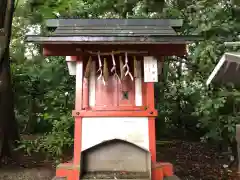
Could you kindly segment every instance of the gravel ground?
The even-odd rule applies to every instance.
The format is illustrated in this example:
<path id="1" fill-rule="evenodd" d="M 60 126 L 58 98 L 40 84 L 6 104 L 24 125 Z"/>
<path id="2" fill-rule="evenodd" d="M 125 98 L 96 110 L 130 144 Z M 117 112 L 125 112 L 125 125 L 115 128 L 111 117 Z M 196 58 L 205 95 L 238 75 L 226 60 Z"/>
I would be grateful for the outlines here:
<path id="1" fill-rule="evenodd" d="M 182 180 L 239 180 L 240 178 L 236 176 L 236 168 L 230 169 L 224 168 L 224 165 L 229 164 L 229 159 L 225 156 L 221 155 L 222 153 L 218 151 L 218 149 L 210 144 L 206 144 L 198 142 L 178 141 L 171 141 L 171 143 L 161 144 L 157 145 L 157 160 L 162 161 L 173 163 L 175 172 Z"/>
<path id="2" fill-rule="evenodd" d="M 54 177 L 55 173 L 56 172 L 52 169 L 46 168 L 34 168 L 30 169 L 26 168 L 21 168 L 17 169 L 0 169 L 0 180 L 50 180 Z"/>
<path id="3" fill-rule="evenodd" d="M 162 161 L 173 163 L 176 175 L 177 175 L 183 180 L 239 180 L 240 178 L 237 178 L 234 172 L 237 172 L 231 168 L 232 174 L 231 172 L 231 176 L 225 177 L 224 172 L 227 170 L 223 168 L 223 165 L 228 164 L 227 159 L 221 155 L 221 153 L 217 151 L 217 149 L 206 144 L 196 142 L 178 141 L 172 141 L 169 143 L 157 144 L 157 160 Z M 11 165 L 11 164 L 4 168 L 0 168 L 0 180 L 50 180 L 54 177 L 55 173 L 55 168 L 52 167 L 52 163 L 42 159 L 41 159 L 38 154 L 28 157 L 23 156 L 21 163 L 25 165 L 28 168 L 21 168 L 15 165 Z"/>

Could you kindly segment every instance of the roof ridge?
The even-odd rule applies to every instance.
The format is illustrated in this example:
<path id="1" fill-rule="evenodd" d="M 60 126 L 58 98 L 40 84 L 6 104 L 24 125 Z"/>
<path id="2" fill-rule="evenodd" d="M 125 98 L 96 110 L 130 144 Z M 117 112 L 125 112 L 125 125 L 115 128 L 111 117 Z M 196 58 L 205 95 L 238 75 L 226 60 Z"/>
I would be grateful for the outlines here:
<path id="1" fill-rule="evenodd" d="M 49 27 L 69 26 L 80 26 L 78 25 L 85 26 L 99 26 L 105 25 L 107 26 L 112 25 L 116 25 L 135 26 L 145 26 L 149 25 L 156 26 L 164 26 L 177 27 L 181 27 L 183 23 L 183 20 L 181 19 L 49 19 L 47 20 L 46 21 L 46 26 Z"/>

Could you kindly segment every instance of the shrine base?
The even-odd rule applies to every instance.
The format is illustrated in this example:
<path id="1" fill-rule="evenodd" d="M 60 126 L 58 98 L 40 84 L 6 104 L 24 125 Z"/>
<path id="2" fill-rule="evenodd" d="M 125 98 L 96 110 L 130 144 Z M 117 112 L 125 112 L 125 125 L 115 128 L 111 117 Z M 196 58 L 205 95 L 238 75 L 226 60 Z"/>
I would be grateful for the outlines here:
<path id="1" fill-rule="evenodd" d="M 57 166 L 56 175 L 56 177 L 54 177 L 54 180 L 80 180 L 80 165 L 72 165 L 74 164 L 70 162 L 68 163 L 64 163 Z M 152 180 L 164 180 L 168 178 L 166 177 L 176 177 L 174 176 L 173 175 L 173 167 L 171 163 L 157 162 L 159 163 L 154 163 L 152 166 Z M 175 178 L 170 178 L 173 180 L 178 180 Z"/>

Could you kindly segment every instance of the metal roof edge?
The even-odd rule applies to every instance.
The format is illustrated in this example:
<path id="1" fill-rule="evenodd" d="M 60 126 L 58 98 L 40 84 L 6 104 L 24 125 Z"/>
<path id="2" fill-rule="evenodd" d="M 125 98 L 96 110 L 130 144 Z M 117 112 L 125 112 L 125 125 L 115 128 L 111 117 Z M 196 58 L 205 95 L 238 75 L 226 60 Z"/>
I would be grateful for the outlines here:
<path id="1" fill-rule="evenodd" d="M 44 44 L 45 43 L 50 43 L 50 42 L 54 44 L 58 43 L 68 43 L 66 44 L 73 43 L 78 44 L 85 43 L 83 44 L 90 43 L 98 43 L 96 44 L 102 43 L 109 44 L 113 43 L 114 44 L 118 43 L 133 44 L 145 44 L 147 43 L 152 44 L 163 43 L 167 43 L 171 44 L 180 43 L 184 44 L 193 42 L 198 40 L 202 40 L 202 36 L 180 36 L 176 35 L 164 36 L 166 35 L 161 36 L 157 36 L 141 37 L 143 36 L 138 37 L 134 36 L 130 36 L 122 37 L 123 36 L 117 37 L 106 37 L 98 36 L 100 37 L 94 36 L 67 36 L 69 37 L 61 36 L 45 36 L 29 35 L 27 36 L 26 37 L 25 42 L 34 43 Z"/>
<path id="2" fill-rule="evenodd" d="M 230 56 L 234 56 L 240 58 L 240 52 L 226 52 L 225 55 L 228 56 L 229 55 Z"/>
<path id="3" fill-rule="evenodd" d="M 77 36 L 82 37 L 105 37 L 107 36 L 98 36 L 92 35 L 94 36 L 89 35 L 85 36 L 74 35 L 66 36 L 56 34 L 43 36 L 39 35 L 32 34 L 28 34 L 24 37 L 79 37 Z M 148 37 L 171 37 L 173 38 L 174 37 L 178 37 L 182 38 L 185 37 L 194 38 L 194 37 L 198 39 L 196 40 L 204 40 L 204 37 L 200 35 L 155 35 L 151 36 Z M 127 37 L 136 37 L 134 36 L 124 36 Z M 113 36 L 109 36 L 107 37 L 112 37 Z M 138 36 L 141 37 L 143 36 Z M 118 37 L 117 35 L 116 37 Z M 230 51 L 229 53 L 231 53 Z"/>
<path id="4" fill-rule="evenodd" d="M 240 41 L 235 41 L 237 42 L 224 42 L 224 45 L 227 46 L 240 46 Z"/>
<path id="5" fill-rule="evenodd" d="M 218 72 L 221 67 L 224 63 L 226 59 L 225 54 L 221 57 L 221 59 L 220 60 L 214 68 L 207 80 L 206 83 L 206 84 L 208 87 Z"/>
<path id="6" fill-rule="evenodd" d="M 146 19 L 148 18 L 144 19 L 50 19 L 46 20 L 46 26 L 49 28 L 53 27 L 51 28 L 62 26 L 78 26 L 103 25 L 103 24 L 110 25 L 118 25 L 116 24 L 123 25 L 148 25 L 163 26 L 178 27 L 182 27 L 183 23 L 183 19 Z M 145 20 L 145 21 L 146 24 L 143 23 L 144 21 Z"/>

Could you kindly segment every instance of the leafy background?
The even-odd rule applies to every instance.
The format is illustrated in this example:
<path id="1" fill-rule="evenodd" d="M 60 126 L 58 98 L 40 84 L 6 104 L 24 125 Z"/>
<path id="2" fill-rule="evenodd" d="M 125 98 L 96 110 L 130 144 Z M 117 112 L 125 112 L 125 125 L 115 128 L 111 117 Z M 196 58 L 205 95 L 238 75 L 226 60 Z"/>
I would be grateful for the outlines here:
<path id="1" fill-rule="evenodd" d="M 63 57 L 53 57 L 43 58 L 40 52 L 34 50 L 41 49 L 35 45 L 28 45 L 24 43 L 25 34 L 34 29 L 38 32 L 40 27 L 44 35 L 44 21 L 48 18 L 66 17 L 93 18 L 184 18 L 184 24 L 178 34 L 197 34 L 204 36 L 204 41 L 199 42 L 189 45 L 189 55 L 183 59 L 172 57 L 166 58 L 163 75 L 161 77 L 161 81 L 155 84 L 155 92 L 156 108 L 160 112 L 156 122 L 157 126 L 157 138 L 182 138 L 208 142 L 223 143 L 230 146 L 234 141 L 235 131 L 235 125 L 240 122 L 239 110 L 240 94 L 239 90 L 232 85 L 218 85 L 204 86 L 207 78 L 223 53 L 228 50 L 239 51 L 235 48 L 228 48 L 224 46 L 223 42 L 236 40 L 240 30 L 240 1 L 214 0 L 167 0 L 163 1 L 151 0 L 60 0 L 19 0 L 13 22 L 13 33 L 11 45 L 11 64 L 15 93 L 15 112 L 22 134 L 40 134 L 37 139 L 31 140 L 22 139 L 20 147 L 30 154 L 35 151 L 45 152 L 49 156 L 60 158 L 63 154 L 73 143 L 73 119 L 71 115 L 74 103 L 74 78 L 68 75 L 66 64 Z M 26 56 L 26 48 L 30 50 Z"/>

